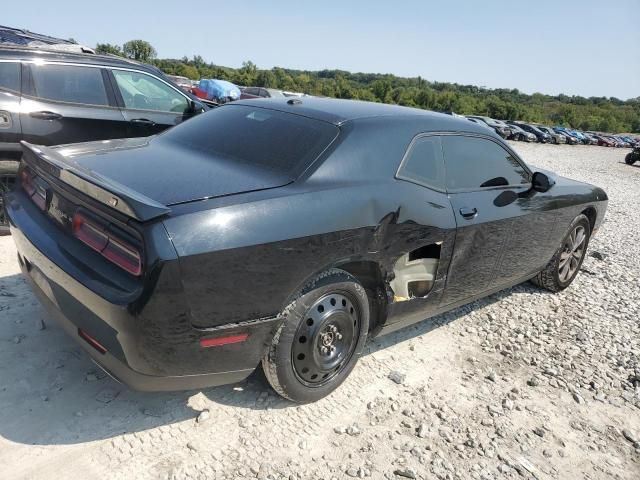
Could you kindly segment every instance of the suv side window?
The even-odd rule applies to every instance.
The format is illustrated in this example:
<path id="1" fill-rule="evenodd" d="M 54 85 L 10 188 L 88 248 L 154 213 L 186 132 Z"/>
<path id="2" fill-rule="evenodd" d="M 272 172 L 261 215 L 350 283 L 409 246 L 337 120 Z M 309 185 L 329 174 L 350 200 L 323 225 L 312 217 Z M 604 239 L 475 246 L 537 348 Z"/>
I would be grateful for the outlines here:
<path id="1" fill-rule="evenodd" d="M 396 177 L 405 180 L 438 190 L 445 190 L 445 177 L 444 166 L 441 143 L 439 136 L 427 136 L 425 137 L 419 137 L 413 142 L 400 165 Z"/>
<path id="2" fill-rule="evenodd" d="M 56 101 L 84 104 L 105 106 L 109 105 L 108 99 L 102 75 L 101 68 L 48 64 L 43 65 L 31 64 L 30 68 L 31 76 L 31 94 L 39 98 Z"/>
<path id="3" fill-rule="evenodd" d="M 20 63 L 14 62 L 0 62 L 0 89 L 5 90 L 10 90 L 20 92 Z"/>
<path id="4" fill-rule="evenodd" d="M 124 104 L 127 109 L 136 109 L 178 113 L 183 114 L 188 110 L 189 104 L 186 97 L 165 83 L 151 76 L 140 72 L 117 70 L 111 70 L 116 80 L 117 86 L 123 98 Z"/>
<path id="5" fill-rule="evenodd" d="M 443 136 L 442 140 L 446 170 L 446 184 L 448 190 L 478 190 L 485 188 L 510 185 L 515 186 L 529 183 L 530 179 L 526 168 L 509 152 L 497 143 L 485 138 L 465 136 Z"/>

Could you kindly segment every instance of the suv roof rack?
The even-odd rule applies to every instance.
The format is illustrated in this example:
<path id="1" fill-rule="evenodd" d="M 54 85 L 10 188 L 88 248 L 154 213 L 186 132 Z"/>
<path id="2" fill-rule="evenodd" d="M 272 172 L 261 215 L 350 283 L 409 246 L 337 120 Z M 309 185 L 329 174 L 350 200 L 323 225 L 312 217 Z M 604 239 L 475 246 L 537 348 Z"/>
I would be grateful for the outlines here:
<path id="1" fill-rule="evenodd" d="M 95 54 L 93 49 L 79 44 L 71 40 L 62 39 L 32 32 L 22 29 L 0 25 L 0 46 L 12 46 L 24 48 L 35 48 L 43 50 L 50 50 L 59 52 L 78 53 L 86 53 Z"/>

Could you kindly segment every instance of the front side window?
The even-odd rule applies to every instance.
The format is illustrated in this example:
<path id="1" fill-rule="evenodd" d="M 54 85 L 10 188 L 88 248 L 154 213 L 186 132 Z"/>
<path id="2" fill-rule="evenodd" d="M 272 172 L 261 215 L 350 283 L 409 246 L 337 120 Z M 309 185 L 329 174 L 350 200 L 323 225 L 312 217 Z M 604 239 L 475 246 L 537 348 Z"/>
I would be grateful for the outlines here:
<path id="1" fill-rule="evenodd" d="M 413 143 L 405 157 L 398 171 L 398 178 L 410 181 L 439 190 L 444 190 L 445 186 L 444 176 L 444 165 L 442 155 L 442 150 L 439 137 L 420 137 Z"/>
<path id="2" fill-rule="evenodd" d="M 31 93 L 36 97 L 49 100 L 73 103 L 104 106 L 109 104 L 102 75 L 100 68 L 77 66 L 46 64 L 44 65 L 31 65 Z"/>
<path id="3" fill-rule="evenodd" d="M 495 142 L 484 138 L 460 136 L 446 136 L 442 137 L 446 174 L 446 184 L 448 190 L 477 190 L 490 187 L 526 184 L 530 182 L 528 173 L 523 165 L 507 150 Z"/>
<path id="4" fill-rule="evenodd" d="M 129 71 L 113 70 L 113 74 L 116 80 L 117 85 L 123 99 L 125 107 L 129 109 L 135 109 L 150 110 L 183 114 L 187 111 L 189 106 L 187 98 L 175 90 L 165 83 L 149 75 L 142 73 Z"/>
<path id="5" fill-rule="evenodd" d="M 0 62 L 0 89 L 4 89 L 16 91 L 20 92 L 20 64 L 15 62 Z"/>

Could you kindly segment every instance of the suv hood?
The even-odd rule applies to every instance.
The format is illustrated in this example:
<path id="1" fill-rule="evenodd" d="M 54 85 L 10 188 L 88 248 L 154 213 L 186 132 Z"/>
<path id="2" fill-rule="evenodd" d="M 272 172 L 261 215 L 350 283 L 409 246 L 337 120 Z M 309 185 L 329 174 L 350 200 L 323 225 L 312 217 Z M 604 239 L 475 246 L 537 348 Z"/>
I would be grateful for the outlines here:
<path id="1" fill-rule="evenodd" d="M 52 149 L 64 157 L 69 164 L 88 177 L 108 179 L 164 205 L 169 206 L 192 201 L 279 187 L 291 183 L 294 179 L 289 175 L 246 164 L 234 162 L 229 159 L 183 148 L 168 142 L 159 142 L 156 137 L 122 139 L 57 146 Z"/>

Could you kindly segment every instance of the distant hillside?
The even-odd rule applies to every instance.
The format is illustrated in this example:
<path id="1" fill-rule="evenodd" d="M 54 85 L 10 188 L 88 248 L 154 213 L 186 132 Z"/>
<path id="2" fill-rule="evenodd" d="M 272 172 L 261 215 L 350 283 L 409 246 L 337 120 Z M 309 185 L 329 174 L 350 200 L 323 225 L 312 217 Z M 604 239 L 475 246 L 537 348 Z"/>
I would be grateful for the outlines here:
<path id="1" fill-rule="evenodd" d="M 305 71 L 286 69 L 277 67 L 270 70 L 260 70 L 250 61 L 244 63 L 242 68 L 236 69 L 205 62 L 202 57 L 176 59 L 155 59 L 156 52 L 152 45 L 142 40 L 132 40 L 122 46 L 107 44 L 97 44 L 96 53 L 110 53 L 153 63 L 167 73 L 185 76 L 192 79 L 215 78 L 228 80 L 239 85 L 269 87 L 323 96 L 391 103 L 444 112 L 484 115 L 499 119 L 532 121 L 552 125 L 562 125 L 585 130 L 594 130 L 610 132 L 640 132 L 640 97 L 625 101 L 616 98 L 568 96 L 564 95 L 552 96 L 540 94 L 527 95 L 515 89 L 487 89 L 474 86 L 435 82 L 430 82 L 420 77 L 414 78 L 399 77 L 389 74 L 352 73 L 339 70 Z"/>

